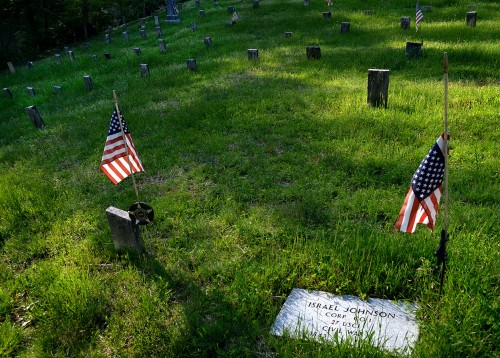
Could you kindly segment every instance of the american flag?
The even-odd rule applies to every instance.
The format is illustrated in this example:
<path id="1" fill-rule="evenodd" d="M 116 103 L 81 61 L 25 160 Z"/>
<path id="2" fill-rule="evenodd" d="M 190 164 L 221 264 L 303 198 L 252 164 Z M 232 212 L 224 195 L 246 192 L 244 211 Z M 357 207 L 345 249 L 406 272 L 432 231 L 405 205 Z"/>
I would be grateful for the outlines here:
<path id="1" fill-rule="evenodd" d="M 131 174 L 131 168 L 134 173 L 144 171 L 142 164 L 139 158 L 130 135 L 124 118 L 120 114 L 124 137 L 122 135 L 116 107 L 112 116 L 101 162 L 100 168 L 115 185 Z M 127 160 L 127 147 L 129 155 Z"/>
<path id="2" fill-rule="evenodd" d="M 423 14 L 420 8 L 417 0 L 416 5 L 416 16 L 415 20 L 416 32 L 418 31 L 418 27 L 419 23 L 423 21 Z"/>
<path id="3" fill-rule="evenodd" d="M 432 230 L 434 227 L 440 199 L 442 191 L 442 184 L 444 175 L 445 163 L 444 153 L 445 149 L 444 133 L 437 140 L 416 171 L 412 179 L 410 188 L 408 192 L 396 223 L 395 228 L 403 232 L 414 233 L 417 224 L 425 224 Z"/>
<path id="4" fill-rule="evenodd" d="M 236 11 L 234 11 L 232 17 L 232 22 L 234 23 L 238 20 L 238 16 Z"/>

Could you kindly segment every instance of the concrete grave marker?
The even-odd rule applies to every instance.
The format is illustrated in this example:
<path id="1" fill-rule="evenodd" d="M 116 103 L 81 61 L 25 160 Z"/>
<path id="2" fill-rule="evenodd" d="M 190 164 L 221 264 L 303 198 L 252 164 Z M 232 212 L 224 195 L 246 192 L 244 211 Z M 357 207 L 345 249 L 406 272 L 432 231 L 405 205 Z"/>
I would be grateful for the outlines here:
<path id="1" fill-rule="evenodd" d="M 403 16 L 402 18 L 401 16 L 400 26 L 402 29 L 407 30 L 411 27 L 410 26 L 411 20 L 409 16 Z"/>
<path id="2" fill-rule="evenodd" d="M 156 27 L 160 26 L 159 18 L 156 14 L 154 17 L 154 22 Z"/>
<path id="3" fill-rule="evenodd" d="M 93 83 L 90 75 L 84 75 L 83 78 L 84 82 L 86 87 L 89 91 L 93 89 Z"/>
<path id="4" fill-rule="evenodd" d="M 190 71 L 193 71 L 197 70 L 197 64 L 195 59 L 189 59 L 186 61 L 187 67 Z"/>
<path id="5" fill-rule="evenodd" d="M 337 337 L 341 342 L 350 339 L 354 341 L 365 340 L 382 349 L 394 352 L 406 354 L 411 352 L 418 337 L 419 329 L 416 319 L 416 307 L 407 303 L 374 298 L 365 301 L 353 296 L 336 296 L 322 291 L 309 291 L 302 289 L 293 289 L 285 302 L 272 327 L 270 333 L 277 336 L 289 335 L 294 338 L 300 338 L 307 337 L 314 340 L 334 343 Z"/>
<path id="6" fill-rule="evenodd" d="M 469 11 L 471 12 L 467 12 L 466 17 L 466 22 L 467 26 L 474 27 L 476 27 L 477 16 L 477 12 L 475 11 Z"/>
<path id="7" fill-rule="evenodd" d="M 309 6 L 310 5 L 310 1 L 308 0 L 304 0 L 304 6 Z"/>
<path id="8" fill-rule="evenodd" d="M 159 44 L 160 52 L 163 54 L 167 52 L 166 45 L 165 41 L 163 39 L 160 39 L 158 40 Z"/>
<path id="9" fill-rule="evenodd" d="M 140 48 L 138 47 L 137 47 L 133 49 L 135 50 L 134 51 L 137 56 L 142 55 L 142 52 Z"/>
<path id="10" fill-rule="evenodd" d="M 156 26 L 155 28 L 157 35 L 158 38 L 164 37 L 163 36 L 162 30 L 160 26 Z"/>
<path id="11" fill-rule="evenodd" d="M 197 24 L 194 22 L 192 22 L 190 26 L 191 30 L 194 31 L 197 29 Z"/>
<path id="12" fill-rule="evenodd" d="M 67 54 L 70 49 L 68 46 L 67 46 L 65 46 L 64 49 Z"/>
<path id="13" fill-rule="evenodd" d="M 200 7 L 201 5 L 201 4 L 200 0 L 195 0 L 195 3 L 196 7 Z"/>
<path id="14" fill-rule="evenodd" d="M 106 214 L 112 237 L 115 249 L 120 250 L 130 250 L 138 252 L 144 252 L 144 247 L 140 235 L 139 227 L 130 218 L 128 212 L 114 207 L 108 207 L 106 210 Z"/>
<path id="15" fill-rule="evenodd" d="M 28 93 L 30 97 L 36 97 L 36 95 L 35 91 L 33 87 L 26 87 Z"/>
<path id="16" fill-rule="evenodd" d="M 327 21 L 331 20 L 332 16 L 332 13 L 330 12 L 325 12 L 321 13 L 323 14 L 323 19 Z"/>
<path id="17" fill-rule="evenodd" d="M 230 6 L 227 8 L 227 12 L 230 14 L 233 14 L 235 10 L 234 7 Z"/>
<path id="18" fill-rule="evenodd" d="M 205 13 L 205 11 L 203 10 L 199 10 L 199 13 L 200 17 L 204 17 Z"/>
<path id="19" fill-rule="evenodd" d="M 210 47 L 212 45 L 212 41 L 211 37 L 205 37 L 204 39 L 204 43 L 206 47 Z"/>
<path id="20" fill-rule="evenodd" d="M 290 38 L 291 37 L 293 33 L 291 32 L 285 32 L 284 34 L 284 38 Z"/>
<path id="21" fill-rule="evenodd" d="M 142 77 L 146 77 L 150 75 L 149 68 L 148 64 L 140 64 L 140 72 Z"/>
<path id="22" fill-rule="evenodd" d="M 3 88 L 3 91 L 7 98 L 12 99 L 13 97 L 13 95 L 9 88 Z"/>
<path id="23" fill-rule="evenodd" d="M 140 27 L 141 29 L 145 29 L 145 18 L 140 18 Z"/>
<path id="24" fill-rule="evenodd" d="M 415 42 L 408 42 L 407 41 L 405 50 L 407 58 L 416 57 L 421 57 L 423 54 L 422 49 L 423 43 Z"/>
<path id="25" fill-rule="evenodd" d="M 383 105 L 387 108 L 388 91 L 389 85 L 389 80 L 390 70 L 384 69 L 368 69 L 368 92 L 367 101 L 371 106 L 376 107 Z"/>
<path id="26" fill-rule="evenodd" d="M 92 55 L 92 57 L 93 61 L 97 61 L 98 60 L 98 56 L 96 54 Z"/>
<path id="27" fill-rule="evenodd" d="M 11 73 L 14 74 L 16 71 L 14 66 L 12 62 L 7 62 L 7 64 Z"/>
<path id="28" fill-rule="evenodd" d="M 106 44 L 110 44 L 111 40 L 110 41 L 110 36 L 109 34 L 105 34 L 105 40 Z"/>
<path id="29" fill-rule="evenodd" d="M 56 54 L 55 53 L 54 58 L 57 64 L 61 64 L 61 58 L 60 54 Z"/>
<path id="30" fill-rule="evenodd" d="M 25 110 L 28 115 L 28 116 L 36 128 L 41 128 L 44 126 L 44 122 L 36 106 L 32 105 L 34 106 L 31 106 L 25 107 Z"/>
<path id="31" fill-rule="evenodd" d="M 145 30 L 143 29 L 141 29 L 140 32 L 141 39 L 145 40 L 146 38 L 147 40 L 147 35 Z"/>
<path id="32" fill-rule="evenodd" d="M 69 50 L 68 53 L 70 60 L 74 62 L 75 61 L 74 52 L 71 50 Z"/>
<path id="33" fill-rule="evenodd" d="M 28 61 L 27 63 L 27 67 L 30 69 L 34 68 L 33 67 L 33 62 L 32 61 Z"/>
<path id="34" fill-rule="evenodd" d="M 306 54 L 308 59 L 320 59 L 321 57 L 321 53 L 320 46 L 307 46 L 306 49 Z"/>
<path id="35" fill-rule="evenodd" d="M 111 57 L 110 53 L 106 53 L 108 52 L 104 53 L 104 56 L 106 60 L 110 60 L 111 58 Z"/>
<path id="36" fill-rule="evenodd" d="M 346 33 L 350 31 L 350 22 L 343 22 L 342 21 L 341 26 L 340 32 L 342 33 Z"/>
<path id="37" fill-rule="evenodd" d="M 57 93 L 61 93 L 61 89 L 62 90 L 61 86 L 57 85 L 55 86 L 54 87 L 54 92 Z"/>
<path id="38" fill-rule="evenodd" d="M 254 10 L 255 8 L 259 8 L 260 4 L 259 0 L 253 0 L 253 6 Z"/>
<path id="39" fill-rule="evenodd" d="M 122 34 L 123 38 L 126 40 L 128 40 L 129 36 L 127 31 L 123 31 Z"/>
<path id="40" fill-rule="evenodd" d="M 249 49 L 247 50 L 248 56 L 248 60 L 257 60 L 258 58 L 258 49 Z"/>

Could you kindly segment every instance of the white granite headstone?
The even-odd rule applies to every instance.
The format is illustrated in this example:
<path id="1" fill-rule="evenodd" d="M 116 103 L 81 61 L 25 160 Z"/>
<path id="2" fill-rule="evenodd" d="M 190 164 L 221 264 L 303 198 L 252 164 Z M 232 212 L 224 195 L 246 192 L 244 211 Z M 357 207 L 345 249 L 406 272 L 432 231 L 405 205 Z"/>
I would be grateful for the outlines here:
<path id="1" fill-rule="evenodd" d="M 325 292 L 300 289 L 293 289 L 279 313 L 271 330 L 271 334 L 279 336 L 288 335 L 294 338 L 308 338 L 327 342 L 344 341 L 348 339 L 355 342 L 361 339 L 371 342 L 375 346 L 391 351 L 396 351 L 400 353 L 409 353 L 413 348 L 418 337 L 419 329 L 415 316 L 416 307 L 407 303 L 373 298 L 366 301 L 353 296 L 336 296 Z"/>

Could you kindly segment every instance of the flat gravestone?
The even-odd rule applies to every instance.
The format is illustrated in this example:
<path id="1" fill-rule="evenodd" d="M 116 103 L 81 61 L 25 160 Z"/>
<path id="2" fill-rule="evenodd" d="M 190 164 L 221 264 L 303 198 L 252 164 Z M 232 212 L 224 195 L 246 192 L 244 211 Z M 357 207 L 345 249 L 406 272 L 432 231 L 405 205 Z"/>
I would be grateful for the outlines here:
<path id="1" fill-rule="evenodd" d="M 60 87 L 62 86 L 56 85 L 54 87 L 54 92 L 57 93 L 61 93 L 62 88 Z"/>
<path id="2" fill-rule="evenodd" d="M 350 340 L 356 342 L 360 340 L 367 340 L 373 345 L 383 349 L 400 353 L 410 353 L 418 337 L 419 329 L 416 319 L 416 307 L 410 304 L 375 298 L 365 301 L 353 296 L 335 296 L 325 292 L 300 289 L 293 289 L 275 320 L 270 333 L 279 336 L 288 335 L 294 338 L 301 338 L 306 337 L 319 341 L 335 342 L 337 338 L 341 341 Z"/>
<path id="3" fill-rule="evenodd" d="M 142 252 L 144 249 L 140 235 L 139 227 L 130 219 L 128 212 L 114 207 L 107 207 L 106 212 L 107 218 L 114 244 L 115 249 L 120 250 L 129 250 Z"/>

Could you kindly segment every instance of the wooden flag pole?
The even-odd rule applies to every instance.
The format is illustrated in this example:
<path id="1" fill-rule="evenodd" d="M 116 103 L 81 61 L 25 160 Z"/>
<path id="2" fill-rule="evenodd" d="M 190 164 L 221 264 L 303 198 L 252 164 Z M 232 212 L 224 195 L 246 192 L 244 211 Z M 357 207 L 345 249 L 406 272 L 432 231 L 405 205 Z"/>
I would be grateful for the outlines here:
<path id="1" fill-rule="evenodd" d="M 131 164 L 127 142 L 124 131 L 122 121 L 122 117 L 119 109 L 118 104 L 117 96 L 115 90 L 113 90 L 113 96 L 115 107 L 117 113 L 118 119 L 118 123 L 119 121 L 121 131 L 122 139 L 124 143 L 127 159 L 135 191 L 138 204 L 139 203 L 140 203 L 138 191 L 135 179 L 134 174 L 133 168 Z"/>

